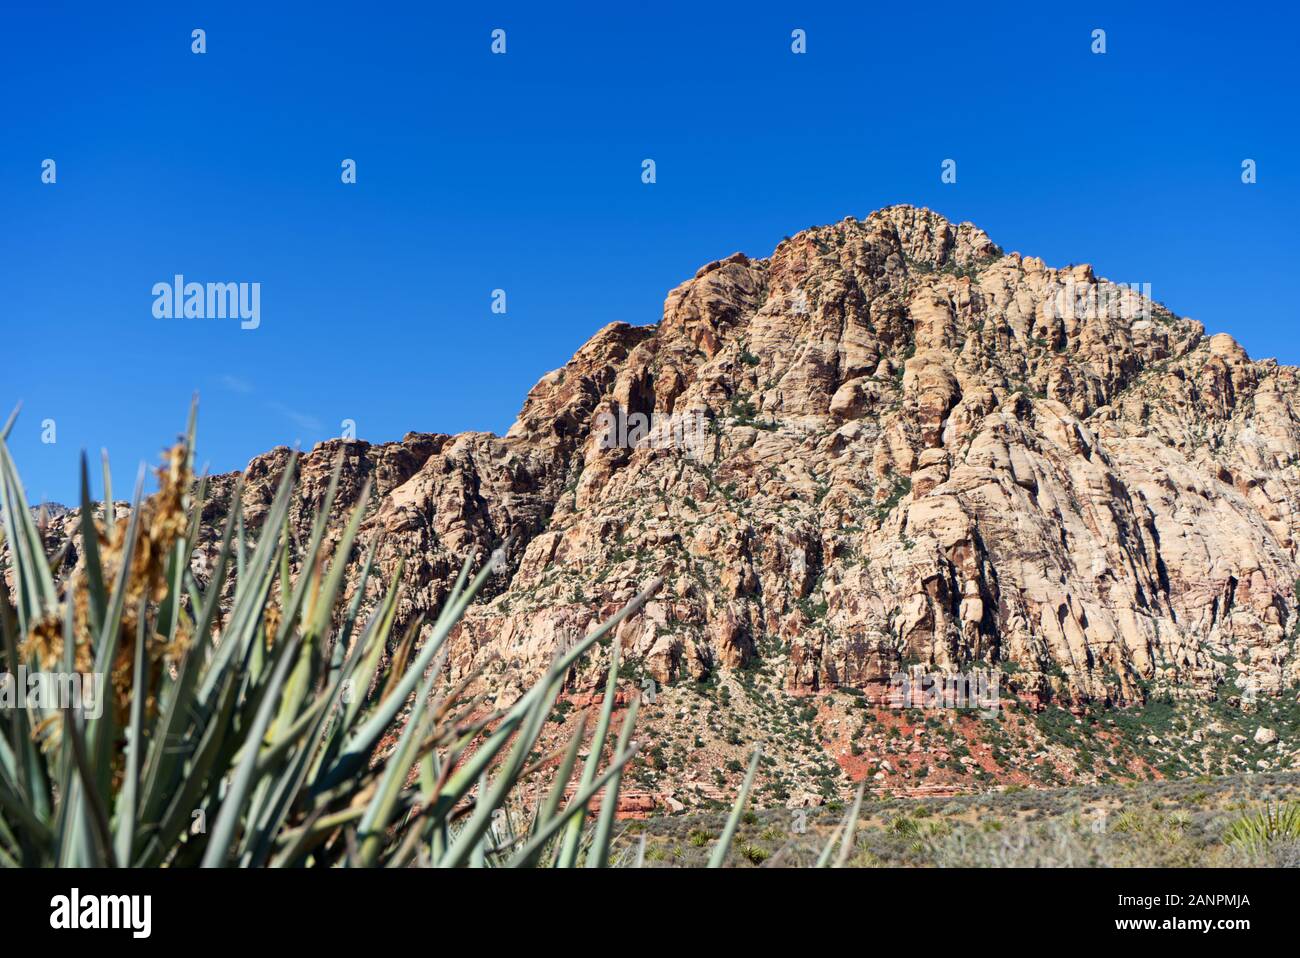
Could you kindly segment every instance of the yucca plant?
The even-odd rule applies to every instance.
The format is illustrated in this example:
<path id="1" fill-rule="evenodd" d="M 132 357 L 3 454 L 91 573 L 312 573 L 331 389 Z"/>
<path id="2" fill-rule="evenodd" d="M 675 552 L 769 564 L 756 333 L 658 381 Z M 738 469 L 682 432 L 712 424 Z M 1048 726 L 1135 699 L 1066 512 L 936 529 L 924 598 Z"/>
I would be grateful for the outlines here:
<path id="1" fill-rule="evenodd" d="M 0 710 L 0 864 L 11 866 L 208 866 L 603 865 L 608 862 L 621 773 L 632 756 L 636 702 L 632 703 L 606 762 L 618 666 L 617 642 L 612 645 L 605 700 L 572 796 L 565 800 L 586 732 L 582 722 L 561 753 L 529 761 L 567 672 L 660 588 L 657 579 L 616 614 L 556 658 L 543 678 L 508 709 L 493 711 L 468 690 L 469 678 L 451 687 L 444 676 L 449 634 L 490 573 L 490 563 L 471 579 L 467 560 L 434 623 L 415 622 L 394 642 L 400 567 L 374 609 L 362 615 L 364 588 L 373 573 L 373 543 L 345 608 L 342 588 L 369 496 L 364 490 L 331 550 L 324 545 L 342 467 L 341 458 L 304 546 L 288 522 L 296 469 L 292 458 L 254 543 L 245 534 L 236 483 L 213 564 L 197 576 L 190 563 L 199 537 L 207 482 L 193 479 L 194 411 L 184 439 L 167 454 L 156 495 L 144 499 L 142 471 L 128 517 L 115 521 L 107 462 L 103 521 L 97 521 L 83 455 L 78 537 L 49 556 L 5 442 L 15 417 L 0 432 L 0 502 L 7 567 L 0 570 L 0 636 L 4 667 L 101 675 L 107 700 L 97 716 L 43 702 Z M 556 767 L 548 796 L 528 807 L 519 790 L 549 759 Z M 400 727 L 394 747 L 383 751 L 380 740 Z M 599 811 L 589 824 L 587 810 L 599 795 Z"/>
<path id="2" fill-rule="evenodd" d="M 1224 833 L 1224 841 L 1226 845 L 1239 847 L 1249 852 L 1258 852 L 1279 841 L 1300 841 L 1300 804 L 1266 804 L 1262 809 L 1240 816 L 1229 824 Z"/>

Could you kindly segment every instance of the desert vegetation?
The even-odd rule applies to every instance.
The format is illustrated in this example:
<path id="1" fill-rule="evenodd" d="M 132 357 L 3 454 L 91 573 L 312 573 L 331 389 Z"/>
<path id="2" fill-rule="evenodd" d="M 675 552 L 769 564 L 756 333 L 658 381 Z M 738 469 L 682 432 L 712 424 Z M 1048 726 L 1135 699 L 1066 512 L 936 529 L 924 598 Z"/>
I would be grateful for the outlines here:
<path id="1" fill-rule="evenodd" d="M 745 812 L 733 839 L 735 867 L 810 867 L 822 860 L 828 840 L 841 836 L 850 817 L 855 824 L 847 846 L 841 842 L 829 864 L 851 867 L 1300 867 L 1300 804 L 1294 802 L 1300 779 L 1294 772 L 1046 789 L 1016 787 L 970 795 L 919 799 L 867 793 L 854 816 L 853 802 L 832 801 L 815 809 L 758 809 Z M 615 846 L 637 848 L 645 862 L 664 867 L 696 867 L 705 860 L 701 849 L 718 835 L 722 813 L 704 811 L 628 824 Z"/>

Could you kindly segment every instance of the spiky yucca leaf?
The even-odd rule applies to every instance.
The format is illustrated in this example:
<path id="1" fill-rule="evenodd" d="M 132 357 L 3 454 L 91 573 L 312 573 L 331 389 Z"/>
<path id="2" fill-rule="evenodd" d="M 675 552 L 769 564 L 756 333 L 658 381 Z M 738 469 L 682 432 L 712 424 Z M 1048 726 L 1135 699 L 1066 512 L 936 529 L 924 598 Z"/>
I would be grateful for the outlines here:
<path id="1" fill-rule="evenodd" d="M 1251 851 L 1260 851 L 1276 841 L 1300 841 L 1300 804 L 1267 804 L 1260 810 L 1240 816 L 1229 824 L 1224 833 L 1224 843 Z"/>

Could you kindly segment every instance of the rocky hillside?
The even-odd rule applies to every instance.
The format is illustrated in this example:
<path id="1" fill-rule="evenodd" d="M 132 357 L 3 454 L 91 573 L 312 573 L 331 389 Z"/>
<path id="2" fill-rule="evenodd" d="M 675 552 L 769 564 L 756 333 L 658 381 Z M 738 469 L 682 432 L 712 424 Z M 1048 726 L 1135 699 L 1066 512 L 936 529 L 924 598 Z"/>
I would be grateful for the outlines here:
<path id="1" fill-rule="evenodd" d="M 352 506 L 368 481 L 375 493 L 348 576 L 354 594 L 365 554 L 374 547 L 373 600 L 404 561 L 398 630 L 437 610 L 465 555 L 481 563 L 509 539 L 499 571 L 452 641 L 452 678 L 480 667 L 488 691 L 508 702 L 562 649 L 659 575 L 667 579 L 654 602 L 621 629 L 624 689 L 647 692 L 627 796 L 633 814 L 730 801 L 753 742 L 765 742 L 757 803 L 802 806 L 842 797 L 855 779 L 906 794 L 1299 767 L 1297 536 L 1300 496 L 1300 386 L 1296 369 L 1249 358 L 1237 343 L 1076 265 L 1059 269 L 998 247 L 980 230 L 920 208 L 895 207 L 796 234 L 761 261 L 738 253 L 710 264 L 669 293 L 658 325 L 610 324 L 531 390 L 510 433 L 410 434 L 399 443 L 325 442 L 303 457 L 292 521 L 303 539 L 342 455 L 341 507 Z M 1001 711 L 926 713 L 888 702 L 889 680 L 907 667 L 942 674 L 988 667 L 1000 677 Z M 252 461 L 244 474 L 243 516 L 255 537 L 291 453 L 280 447 Z M 604 662 L 594 656 L 574 676 L 545 738 L 559 743 L 596 700 Z M 239 477 L 214 476 L 203 523 L 210 553 Z M 76 513 L 54 508 L 41 517 L 52 553 L 75 525 Z M 211 555 L 193 559 L 200 578 Z"/>
<path id="2" fill-rule="evenodd" d="M 451 667 L 457 675 L 481 665 L 499 699 L 508 699 L 562 647 L 619 606 L 655 574 L 667 578 L 658 598 L 620 633 L 631 682 L 764 685 L 768 710 L 836 689 L 879 703 L 891 675 L 910 665 L 941 671 L 991 665 L 1031 711 L 1052 703 L 1076 712 L 1173 696 L 1210 701 L 1251 692 L 1273 698 L 1296 685 L 1300 396 L 1296 368 L 1250 359 L 1236 342 L 1096 276 L 1089 266 L 1051 268 L 1038 259 L 1001 251 L 980 229 L 902 205 L 786 238 L 766 260 L 735 254 L 707 265 L 669 294 L 657 325 L 606 325 L 563 367 L 541 377 L 508 434 L 409 434 L 399 443 L 325 442 L 303 457 L 295 519 L 304 535 L 339 454 L 345 457 L 342 503 L 354 502 L 368 479 L 377 491 L 353 569 L 372 542 L 384 577 L 405 559 L 401 620 L 435 611 L 466 554 L 482 561 L 511 536 L 504 566 L 456 636 Z M 290 454 L 277 448 L 249 464 L 243 504 L 255 530 Z M 215 530 L 229 504 L 236 476 L 217 476 L 206 515 Z M 818 747 L 862 751 L 845 729 L 822 728 Z M 580 699 L 601 677 L 594 661 L 569 690 Z M 748 739 L 743 722 L 725 732 L 732 745 Z M 856 778 L 847 750 L 835 761 Z"/>

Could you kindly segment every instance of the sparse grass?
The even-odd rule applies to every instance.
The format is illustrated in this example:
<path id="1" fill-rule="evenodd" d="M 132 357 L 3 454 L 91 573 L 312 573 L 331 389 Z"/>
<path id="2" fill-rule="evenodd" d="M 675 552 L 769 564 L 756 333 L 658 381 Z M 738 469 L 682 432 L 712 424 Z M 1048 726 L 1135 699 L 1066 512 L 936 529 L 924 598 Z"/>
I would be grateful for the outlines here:
<path id="1" fill-rule="evenodd" d="M 1300 865 L 1300 805 L 1286 800 L 1300 792 L 1300 773 L 1216 777 L 1207 782 L 1187 780 L 1051 789 L 1017 789 L 937 799 L 912 799 L 878 796 L 863 803 L 853 845 L 844 862 L 850 867 L 1234 867 Z M 766 809 L 747 815 L 735 837 L 738 863 L 791 868 L 815 864 L 837 826 L 843 824 L 842 804 L 802 810 Z M 651 833 L 683 835 L 698 829 L 709 835 L 717 833 L 722 812 L 696 812 L 668 819 L 652 818 L 638 824 Z M 689 846 L 672 865 L 696 868 L 704 863 L 705 853 Z"/>

